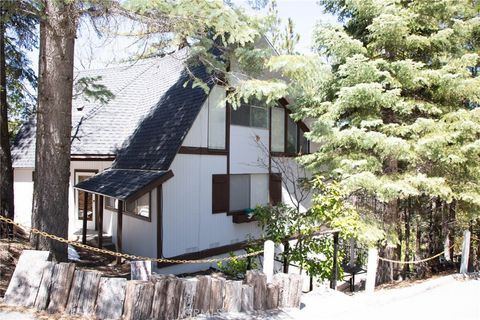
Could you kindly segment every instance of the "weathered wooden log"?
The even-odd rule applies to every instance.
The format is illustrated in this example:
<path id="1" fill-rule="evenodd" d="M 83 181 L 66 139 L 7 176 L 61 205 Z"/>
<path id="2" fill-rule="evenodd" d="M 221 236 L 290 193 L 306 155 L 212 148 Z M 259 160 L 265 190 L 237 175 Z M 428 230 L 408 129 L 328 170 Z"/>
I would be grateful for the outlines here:
<path id="1" fill-rule="evenodd" d="M 42 275 L 42 279 L 38 291 L 35 301 L 34 307 L 39 310 L 44 310 L 48 307 L 49 298 L 52 282 L 54 269 L 56 264 L 55 262 L 47 261 Z"/>
<path id="2" fill-rule="evenodd" d="M 148 319 L 151 313 L 152 303 L 154 291 L 154 284 L 148 281 L 131 280 L 127 282 L 125 302 L 124 306 L 123 319 L 128 320 L 141 320 Z"/>
<path id="3" fill-rule="evenodd" d="M 241 305 L 242 297 L 242 281 L 236 281 L 228 280 L 225 284 L 225 290 L 223 308 L 224 312 L 240 312 L 242 304 Z"/>
<path id="4" fill-rule="evenodd" d="M 267 284 L 267 291 L 266 309 L 268 310 L 277 309 L 279 304 L 279 293 L 278 286 L 272 283 L 268 283 L 270 284 Z"/>
<path id="5" fill-rule="evenodd" d="M 221 277 L 212 277 L 212 288 L 211 292 L 210 309 L 210 314 L 216 314 L 222 312 L 224 295 L 225 282 L 225 278 Z"/>
<path id="6" fill-rule="evenodd" d="M 132 261 L 130 262 L 131 272 L 131 280 L 145 280 L 143 281 L 149 280 L 152 274 L 151 270 L 152 266 L 152 262 L 150 261 Z"/>
<path id="7" fill-rule="evenodd" d="M 194 301 L 195 310 L 199 313 L 203 313 L 204 314 L 209 312 L 211 295 L 212 278 L 209 276 L 198 276 L 198 283 L 196 295 Z"/>
<path id="8" fill-rule="evenodd" d="M 50 253 L 46 251 L 24 250 L 21 255 L 4 296 L 4 304 L 15 305 L 30 307 L 34 306 L 37 293 L 39 289 L 44 271 L 50 258 Z"/>
<path id="9" fill-rule="evenodd" d="M 290 281 L 289 300 L 289 307 L 298 308 L 300 307 L 302 293 L 303 283 L 303 278 L 301 275 L 297 274 L 289 274 Z"/>
<path id="10" fill-rule="evenodd" d="M 278 273 L 273 276 L 273 284 L 275 284 L 278 288 L 278 307 L 282 308 L 283 307 L 288 307 L 289 305 L 289 297 L 290 279 L 288 275 L 289 274 L 282 273 Z"/>
<path id="11" fill-rule="evenodd" d="M 195 316 L 194 303 L 194 296 L 195 298 L 198 283 L 198 279 L 194 278 L 182 279 L 182 293 L 180 297 L 179 308 L 178 318 L 181 319 L 187 318 Z"/>
<path id="12" fill-rule="evenodd" d="M 266 275 L 262 272 L 258 270 L 249 270 L 246 274 L 246 283 L 253 286 L 254 290 L 254 310 L 266 310 L 266 286 L 267 280 Z"/>
<path id="13" fill-rule="evenodd" d="M 154 295 L 152 303 L 151 318 L 156 319 L 161 319 L 165 311 L 166 303 L 166 298 L 168 282 L 168 276 L 162 275 L 152 275 L 151 280 L 154 285 Z"/>
<path id="14" fill-rule="evenodd" d="M 163 319 L 176 319 L 178 315 L 179 299 L 179 290 L 181 290 L 181 280 L 175 277 L 169 277 L 167 280 L 166 296 L 165 311 L 164 309 Z"/>
<path id="15" fill-rule="evenodd" d="M 250 312 L 254 310 L 254 290 L 253 286 L 246 284 L 245 283 L 242 287 L 241 308 L 241 312 Z"/>
<path id="16" fill-rule="evenodd" d="M 95 313 L 96 319 L 120 319 L 122 315 L 123 307 L 125 299 L 126 291 L 127 280 L 124 278 L 108 278 L 102 277 L 100 280 L 96 302 Z"/>
<path id="17" fill-rule="evenodd" d="M 100 273 L 95 271 L 76 270 L 74 276 L 66 308 L 66 312 L 70 314 L 89 315 L 93 314 L 95 310 L 95 303 L 97 295 L 98 287 L 100 280 Z"/>
<path id="18" fill-rule="evenodd" d="M 52 279 L 52 283 L 50 293 L 50 301 L 48 306 L 47 311 L 51 313 L 64 312 L 67 302 L 72 282 L 75 270 L 75 264 L 67 263 L 61 263 L 56 265 L 55 265 Z"/>

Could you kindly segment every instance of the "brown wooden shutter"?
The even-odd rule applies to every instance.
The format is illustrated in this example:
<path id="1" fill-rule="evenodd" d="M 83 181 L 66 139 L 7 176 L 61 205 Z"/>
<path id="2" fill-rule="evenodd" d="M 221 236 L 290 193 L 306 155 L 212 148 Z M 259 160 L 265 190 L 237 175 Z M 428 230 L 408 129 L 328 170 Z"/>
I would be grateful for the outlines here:
<path id="1" fill-rule="evenodd" d="M 223 213 L 228 212 L 229 208 L 229 180 L 228 175 L 221 174 L 223 175 L 212 175 L 212 213 Z"/>
<path id="2" fill-rule="evenodd" d="M 280 173 L 271 173 L 270 176 L 269 189 L 270 187 L 270 202 L 272 205 L 276 205 L 282 202 L 282 177 Z"/>

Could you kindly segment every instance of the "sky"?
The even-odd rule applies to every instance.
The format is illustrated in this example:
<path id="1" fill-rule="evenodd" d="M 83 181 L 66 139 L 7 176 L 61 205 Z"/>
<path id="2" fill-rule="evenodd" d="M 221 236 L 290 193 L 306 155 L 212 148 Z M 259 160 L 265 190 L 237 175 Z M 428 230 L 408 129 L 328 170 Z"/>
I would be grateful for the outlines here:
<path id="1" fill-rule="evenodd" d="M 122 36 L 99 38 L 90 25 L 84 23 L 79 29 L 75 46 L 75 70 L 102 68 L 116 63 L 129 57 L 139 51 L 139 45 L 133 38 Z M 311 33 L 315 25 L 318 21 L 330 23 L 338 23 L 335 17 L 329 14 L 324 14 L 322 7 L 317 4 L 317 0 L 277 0 L 279 17 L 284 24 L 290 16 L 293 20 L 296 32 L 300 35 L 300 40 L 296 49 L 301 53 L 306 53 L 310 52 L 311 42 Z M 234 0 L 235 5 L 241 6 L 253 14 L 255 11 L 249 8 L 247 0 Z M 33 63 L 34 70 L 38 70 L 38 51 L 29 53 L 29 55 Z M 121 31 L 128 32 L 132 26 L 128 24 L 122 23 Z M 259 12 L 267 12 L 266 8 Z"/>

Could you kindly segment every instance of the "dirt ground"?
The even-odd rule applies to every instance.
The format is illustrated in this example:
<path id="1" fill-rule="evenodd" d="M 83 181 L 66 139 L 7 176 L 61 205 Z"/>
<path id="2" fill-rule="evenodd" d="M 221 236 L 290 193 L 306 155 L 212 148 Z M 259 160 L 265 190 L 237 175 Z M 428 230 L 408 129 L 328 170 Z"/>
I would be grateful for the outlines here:
<path id="1" fill-rule="evenodd" d="M 0 297 L 3 297 L 8 286 L 9 282 L 22 251 L 32 249 L 26 236 L 17 236 L 16 240 L 0 239 Z M 95 270 L 100 272 L 106 276 L 124 277 L 128 278 L 130 274 L 130 264 L 125 262 L 119 265 L 116 265 L 115 258 L 111 256 L 92 252 L 77 248 L 75 249 L 80 257 L 80 260 L 70 261 L 76 264 L 77 268 Z"/>

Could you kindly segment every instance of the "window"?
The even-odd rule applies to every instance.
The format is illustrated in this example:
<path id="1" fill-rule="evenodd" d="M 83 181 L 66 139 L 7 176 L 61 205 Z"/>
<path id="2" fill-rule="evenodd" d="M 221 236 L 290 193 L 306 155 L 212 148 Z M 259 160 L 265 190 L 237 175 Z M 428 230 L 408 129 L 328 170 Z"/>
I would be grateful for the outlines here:
<path id="1" fill-rule="evenodd" d="M 307 154 L 310 153 L 310 146 L 309 142 L 305 136 L 305 131 L 304 131 L 301 129 L 299 129 L 299 136 L 300 134 L 299 141 L 299 153 L 303 154 Z"/>
<path id="2" fill-rule="evenodd" d="M 84 210 L 84 201 L 86 193 L 77 189 L 75 195 L 76 201 L 77 215 L 78 219 L 83 220 Z M 81 171 L 79 170 L 74 172 L 75 178 L 75 184 L 88 179 L 95 175 L 99 171 L 95 170 L 89 170 Z M 93 218 L 95 211 L 94 195 L 89 192 L 87 203 L 87 221 L 93 221 Z"/>
<path id="3" fill-rule="evenodd" d="M 297 153 L 298 147 L 297 142 L 298 144 L 297 137 L 297 133 L 298 135 L 297 129 L 297 125 L 288 115 L 287 120 L 287 140 L 286 153 L 293 154 Z"/>
<path id="4" fill-rule="evenodd" d="M 123 209 L 124 213 L 135 216 L 139 216 L 150 220 L 151 214 L 150 210 L 151 192 L 145 194 L 141 197 L 134 201 L 127 202 L 123 202 L 124 206 Z M 105 208 L 112 210 L 118 210 L 118 200 L 110 197 L 105 197 Z"/>
<path id="5" fill-rule="evenodd" d="M 284 136 L 285 132 L 285 109 L 277 107 L 272 108 L 272 133 L 271 142 L 272 146 L 271 147 L 273 152 L 285 152 L 284 147 L 285 141 Z"/>
<path id="6" fill-rule="evenodd" d="M 301 126 L 292 119 L 290 117 L 284 108 L 280 107 L 272 108 L 272 118 L 271 141 L 271 152 L 285 153 L 289 155 L 295 155 L 299 153 L 305 154 L 309 152 L 309 143 L 304 135 L 305 131 L 303 131 Z"/>
<path id="7" fill-rule="evenodd" d="M 250 208 L 250 175 L 231 175 L 230 178 L 230 211 L 239 211 Z"/>
<path id="8" fill-rule="evenodd" d="M 224 105 L 220 103 L 224 101 L 225 95 L 225 91 L 217 87 L 214 87 L 211 92 L 208 98 L 208 148 L 213 149 L 225 149 L 226 139 L 226 109 Z"/>
<path id="9" fill-rule="evenodd" d="M 231 114 L 231 124 L 236 125 L 245 126 L 268 129 L 268 111 L 267 107 L 264 107 L 260 101 L 254 101 L 253 104 L 241 104 L 237 109 L 233 110 Z"/>
<path id="10" fill-rule="evenodd" d="M 213 213 L 237 212 L 244 211 L 247 209 L 254 208 L 258 205 L 264 205 L 268 203 L 269 195 L 269 182 L 267 174 L 234 174 L 232 175 L 213 175 L 212 183 L 212 209 Z"/>

